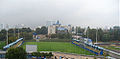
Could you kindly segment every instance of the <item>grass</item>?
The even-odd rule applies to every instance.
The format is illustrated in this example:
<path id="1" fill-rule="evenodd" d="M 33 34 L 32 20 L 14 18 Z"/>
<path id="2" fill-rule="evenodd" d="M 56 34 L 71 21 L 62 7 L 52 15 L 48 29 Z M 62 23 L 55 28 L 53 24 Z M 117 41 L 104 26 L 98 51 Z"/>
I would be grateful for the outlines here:
<path id="1" fill-rule="evenodd" d="M 54 51 L 59 52 L 72 53 L 81 54 L 90 55 L 94 55 L 88 51 L 85 50 L 79 47 L 72 44 L 73 43 L 65 42 L 25 42 L 23 45 L 24 50 L 27 44 L 28 45 L 37 45 L 38 48 L 36 49 L 39 51 Z"/>
<path id="2" fill-rule="evenodd" d="M 0 41 L 0 49 L 3 49 L 3 46 L 5 46 L 5 42 L 4 41 Z"/>

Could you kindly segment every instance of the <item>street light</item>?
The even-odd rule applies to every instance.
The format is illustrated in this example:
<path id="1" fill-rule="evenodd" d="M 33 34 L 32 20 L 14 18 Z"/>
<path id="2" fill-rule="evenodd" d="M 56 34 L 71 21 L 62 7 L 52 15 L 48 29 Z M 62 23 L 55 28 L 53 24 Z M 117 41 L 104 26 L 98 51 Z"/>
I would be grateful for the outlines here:
<path id="1" fill-rule="evenodd" d="M 9 25 L 7 23 L 6 28 L 6 33 L 7 31 L 6 39 L 7 37 L 6 42 L 8 46 L 8 39 L 9 39 L 8 35 Z"/>

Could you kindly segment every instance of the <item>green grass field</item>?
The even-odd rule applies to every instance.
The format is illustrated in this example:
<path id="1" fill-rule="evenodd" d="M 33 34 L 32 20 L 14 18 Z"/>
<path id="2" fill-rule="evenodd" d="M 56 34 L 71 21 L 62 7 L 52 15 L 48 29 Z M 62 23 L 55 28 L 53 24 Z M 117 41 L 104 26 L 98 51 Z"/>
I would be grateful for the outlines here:
<path id="1" fill-rule="evenodd" d="M 73 43 L 65 42 L 25 42 L 23 45 L 23 46 L 25 50 L 25 46 L 28 45 L 37 45 L 38 49 L 38 51 L 54 51 L 59 52 L 72 53 L 81 54 L 90 55 L 94 55 L 88 51 L 85 50 L 79 47 L 72 44 Z"/>

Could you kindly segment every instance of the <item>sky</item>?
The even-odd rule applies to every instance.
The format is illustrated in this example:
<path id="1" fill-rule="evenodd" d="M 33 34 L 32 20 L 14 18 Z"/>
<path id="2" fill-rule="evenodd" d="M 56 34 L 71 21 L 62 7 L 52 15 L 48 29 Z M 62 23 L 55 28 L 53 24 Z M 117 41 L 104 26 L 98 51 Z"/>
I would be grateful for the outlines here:
<path id="1" fill-rule="evenodd" d="M 50 21 L 51 20 L 55 21 L 59 20 L 63 25 L 67 25 L 70 24 L 74 26 L 78 26 L 85 27 L 89 26 L 92 27 L 110 27 L 114 26 L 119 25 L 120 22 L 118 16 L 119 18 L 118 11 L 119 11 L 118 0 L 0 0 L 0 23 L 5 24 L 24 24 L 31 27 L 41 26 L 46 24 L 46 21 Z"/>

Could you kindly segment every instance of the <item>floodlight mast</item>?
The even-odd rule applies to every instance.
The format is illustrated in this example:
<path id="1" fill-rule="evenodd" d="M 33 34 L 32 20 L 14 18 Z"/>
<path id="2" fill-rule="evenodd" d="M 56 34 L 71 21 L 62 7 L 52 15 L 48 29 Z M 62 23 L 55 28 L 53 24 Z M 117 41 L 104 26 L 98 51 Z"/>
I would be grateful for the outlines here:
<path id="1" fill-rule="evenodd" d="M 8 23 L 6 26 L 6 30 L 7 34 L 6 36 L 7 40 L 6 38 L 6 43 L 8 46 L 8 41 L 9 37 L 8 36 L 9 32 L 8 34 L 9 27 Z"/>
<path id="2" fill-rule="evenodd" d="M 20 37 L 19 34 L 20 36 L 19 29 L 19 23 L 17 27 L 18 29 L 18 38 L 20 38 Z"/>
<path id="3" fill-rule="evenodd" d="M 78 26 L 77 28 L 77 41 L 78 39 Z"/>
<path id="4" fill-rule="evenodd" d="M 98 34 L 98 27 L 96 30 L 96 45 L 97 43 L 97 42 L 98 38 L 97 40 Z"/>
<path id="5" fill-rule="evenodd" d="M 16 26 L 15 24 L 14 31 L 14 39 L 16 39 Z"/>

